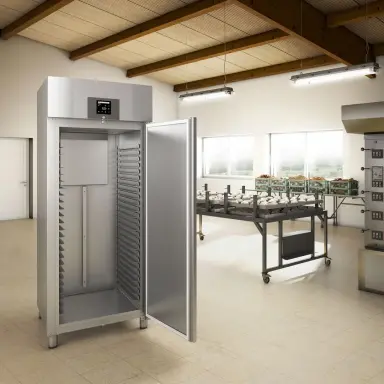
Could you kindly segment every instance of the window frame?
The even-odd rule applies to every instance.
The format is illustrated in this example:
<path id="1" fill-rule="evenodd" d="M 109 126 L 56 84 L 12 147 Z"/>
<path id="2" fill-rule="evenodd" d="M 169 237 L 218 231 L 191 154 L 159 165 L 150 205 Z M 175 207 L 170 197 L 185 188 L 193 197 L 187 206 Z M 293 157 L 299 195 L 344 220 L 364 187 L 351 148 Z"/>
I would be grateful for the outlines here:
<path id="1" fill-rule="evenodd" d="M 308 142 L 308 135 L 314 133 L 319 133 L 338 132 L 343 133 L 343 130 L 339 129 L 331 129 L 327 130 L 323 130 L 305 131 L 283 132 L 275 132 L 269 133 L 269 174 L 275 176 L 273 173 L 273 167 L 274 169 L 272 154 L 272 136 L 275 135 L 303 134 L 305 134 L 305 153 L 304 172 L 304 176 L 308 178 L 309 176 L 309 156 L 308 147 L 309 149 Z M 342 171 L 342 175 L 339 177 L 343 177 L 344 173 L 344 160 L 342 166 L 343 167 Z M 343 141 L 342 156 L 344 155 L 344 143 Z"/>
<path id="2" fill-rule="evenodd" d="M 202 166 L 201 172 L 202 178 L 221 179 L 233 179 L 246 180 L 250 180 L 254 179 L 254 174 L 252 176 L 229 175 L 210 175 L 205 173 L 205 139 L 216 139 L 225 138 L 230 139 L 236 137 L 248 137 L 253 139 L 255 145 L 255 136 L 252 134 L 237 134 L 233 135 L 227 135 L 209 136 L 205 136 L 201 137 L 201 146 L 202 150 L 201 151 L 202 155 L 201 162 L 201 168 Z M 252 172 L 254 173 L 255 165 L 255 159 L 253 155 L 252 162 Z M 231 164 L 229 160 L 229 171 L 231 171 Z"/>

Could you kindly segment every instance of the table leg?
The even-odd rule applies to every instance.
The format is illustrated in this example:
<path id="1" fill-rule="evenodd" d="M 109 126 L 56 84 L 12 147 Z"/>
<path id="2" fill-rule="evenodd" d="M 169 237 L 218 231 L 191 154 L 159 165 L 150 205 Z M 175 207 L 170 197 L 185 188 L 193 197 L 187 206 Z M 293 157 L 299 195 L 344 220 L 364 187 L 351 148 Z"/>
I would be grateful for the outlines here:
<path id="1" fill-rule="evenodd" d="M 283 228 L 283 223 L 284 222 L 280 221 L 278 223 L 278 258 L 279 266 L 281 266 L 283 265 L 282 254 L 282 246 Z"/>
<path id="2" fill-rule="evenodd" d="M 338 226 L 338 209 L 337 205 L 338 201 L 338 197 L 337 196 L 333 196 L 333 224 L 334 226 Z"/>
<path id="3" fill-rule="evenodd" d="M 270 277 L 267 272 L 267 223 L 264 222 L 262 225 L 263 232 L 262 235 L 262 274 L 263 280 L 265 284 L 268 284 L 270 280 Z"/>
<path id="4" fill-rule="evenodd" d="M 204 236 L 205 237 L 203 233 L 202 222 L 202 214 L 199 214 L 199 229 L 198 233 L 200 240 L 204 240 Z"/>

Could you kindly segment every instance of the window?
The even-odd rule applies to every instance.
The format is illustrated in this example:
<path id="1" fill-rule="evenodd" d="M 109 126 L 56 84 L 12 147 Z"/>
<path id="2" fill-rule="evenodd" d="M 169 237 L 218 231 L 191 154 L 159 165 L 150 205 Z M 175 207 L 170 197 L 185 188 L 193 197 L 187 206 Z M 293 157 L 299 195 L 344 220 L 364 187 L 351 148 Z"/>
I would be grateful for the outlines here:
<path id="1" fill-rule="evenodd" d="M 323 131 L 319 132 L 290 133 L 286 134 L 270 134 L 271 152 L 271 170 L 272 174 L 278 177 L 287 177 L 297 175 L 303 175 L 307 177 L 321 176 L 325 178 L 331 178 L 342 177 L 343 169 L 343 135 L 342 131 Z"/>
<path id="2" fill-rule="evenodd" d="M 287 177 L 295 175 L 305 175 L 305 158 L 306 134 L 300 133 L 294 133 L 292 134 L 271 134 L 271 156 L 272 174 L 278 177 Z"/>
<path id="3" fill-rule="evenodd" d="M 251 136 L 231 136 L 227 137 L 203 138 L 203 176 L 238 177 L 242 177 L 253 176 L 254 142 L 254 138 Z"/>

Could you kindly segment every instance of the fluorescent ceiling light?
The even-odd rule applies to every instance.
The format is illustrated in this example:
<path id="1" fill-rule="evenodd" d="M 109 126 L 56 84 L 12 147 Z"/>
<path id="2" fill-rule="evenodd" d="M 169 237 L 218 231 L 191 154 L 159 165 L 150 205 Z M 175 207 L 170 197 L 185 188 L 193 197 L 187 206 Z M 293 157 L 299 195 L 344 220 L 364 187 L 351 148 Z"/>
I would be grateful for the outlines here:
<path id="1" fill-rule="evenodd" d="M 204 100 L 228 97 L 235 92 L 234 91 L 233 88 L 229 87 L 224 87 L 215 89 L 196 92 L 188 93 L 183 94 L 179 96 L 180 101 L 185 101 Z"/>
<path id="2" fill-rule="evenodd" d="M 364 64 L 339 68 L 297 75 L 291 77 L 291 81 L 293 81 L 295 85 L 306 85 L 336 81 L 345 79 L 358 77 L 376 74 L 380 66 L 376 63 L 368 63 Z"/>

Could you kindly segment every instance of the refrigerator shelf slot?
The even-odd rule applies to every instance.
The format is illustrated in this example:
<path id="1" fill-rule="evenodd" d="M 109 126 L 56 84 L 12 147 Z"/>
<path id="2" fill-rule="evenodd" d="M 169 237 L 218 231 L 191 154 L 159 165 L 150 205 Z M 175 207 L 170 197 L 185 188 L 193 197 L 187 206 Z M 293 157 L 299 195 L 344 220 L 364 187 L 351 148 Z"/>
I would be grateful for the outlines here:
<path id="1" fill-rule="evenodd" d="M 136 268 L 139 266 L 140 262 L 140 256 L 135 253 L 125 251 L 120 248 L 121 249 L 119 249 L 122 255 L 122 259 L 123 259 L 125 263 L 128 263 L 132 266 L 130 267 Z"/>
<path id="2" fill-rule="evenodd" d="M 137 228 L 140 222 L 140 219 L 134 218 L 129 216 L 125 217 L 123 215 L 119 215 L 121 216 L 118 219 L 118 223 L 125 223 L 130 226 L 133 226 Z"/>
<path id="3" fill-rule="evenodd" d="M 64 173 L 62 171 L 62 155 L 63 151 L 60 149 L 63 147 L 60 139 L 59 162 L 59 199 L 58 203 L 59 213 L 59 233 L 58 231 L 59 239 L 58 259 L 59 281 L 59 314 L 62 315 L 64 314 L 64 304 L 63 300 L 64 288 L 64 277 L 65 279 L 64 271 L 65 273 L 64 266 L 64 238 L 65 236 L 63 232 L 65 228 L 60 224 L 64 224 L 64 208 L 65 202 L 63 190 L 63 186 L 62 186 L 64 182 L 63 177 Z"/>
<path id="4" fill-rule="evenodd" d="M 120 192 L 119 196 L 118 197 L 119 201 L 123 201 L 122 202 L 126 201 L 130 202 L 131 201 L 136 203 L 136 204 L 140 203 L 140 198 L 136 196 L 133 192 L 129 192 L 123 191 L 125 192 Z"/>
<path id="5" fill-rule="evenodd" d="M 119 211 L 117 212 L 121 212 L 126 215 L 131 216 L 135 218 L 140 219 L 140 213 L 139 209 L 134 209 L 134 207 L 130 208 L 129 209 L 120 205 L 117 210 Z"/>
<path id="6" fill-rule="evenodd" d="M 122 255 L 130 259 L 131 262 L 135 264 L 139 264 L 140 262 L 140 253 L 136 251 L 133 251 L 125 249 L 120 246 L 118 246 L 118 251 L 121 252 Z"/>
<path id="7" fill-rule="evenodd" d="M 134 251 L 136 252 L 140 252 L 140 248 L 139 250 L 136 246 L 135 248 L 135 244 L 132 244 L 131 242 L 120 235 L 119 239 L 118 237 L 119 245 L 121 245 L 124 249 L 124 247 L 128 250 Z"/>
<path id="8" fill-rule="evenodd" d="M 119 220 L 118 223 L 119 227 L 124 230 L 129 231 L 137 235 L 138 236 L 140 236 L 140 233 L 138 229 L 132 226 L 128 225 L 126 224 L 128 223 L 123 223 L 123 222 Z"/>
<path id="9" fill-rule="evenodd" d="M 118 198 L 118 204 L 123 208 L 125 208 L 129 210 L 133 210 L 133 209 L 138 212 L 140 212 L 140 205 L 141 207 L 140 200 L 138 199 L 127 199 L 120 195 Z"/>
<path id="10" fill-rule="evenodd" d="M 121 237 L 126 238 L 131 241 L 132 241 L 138 245 L 139 247 L 140 243 L 140 233 L 139 233 L 131 228 L 127 228 L 121 229 L 123 228 L 119 228 L 117 232 L 118 236 L 118 238 Z"/>

